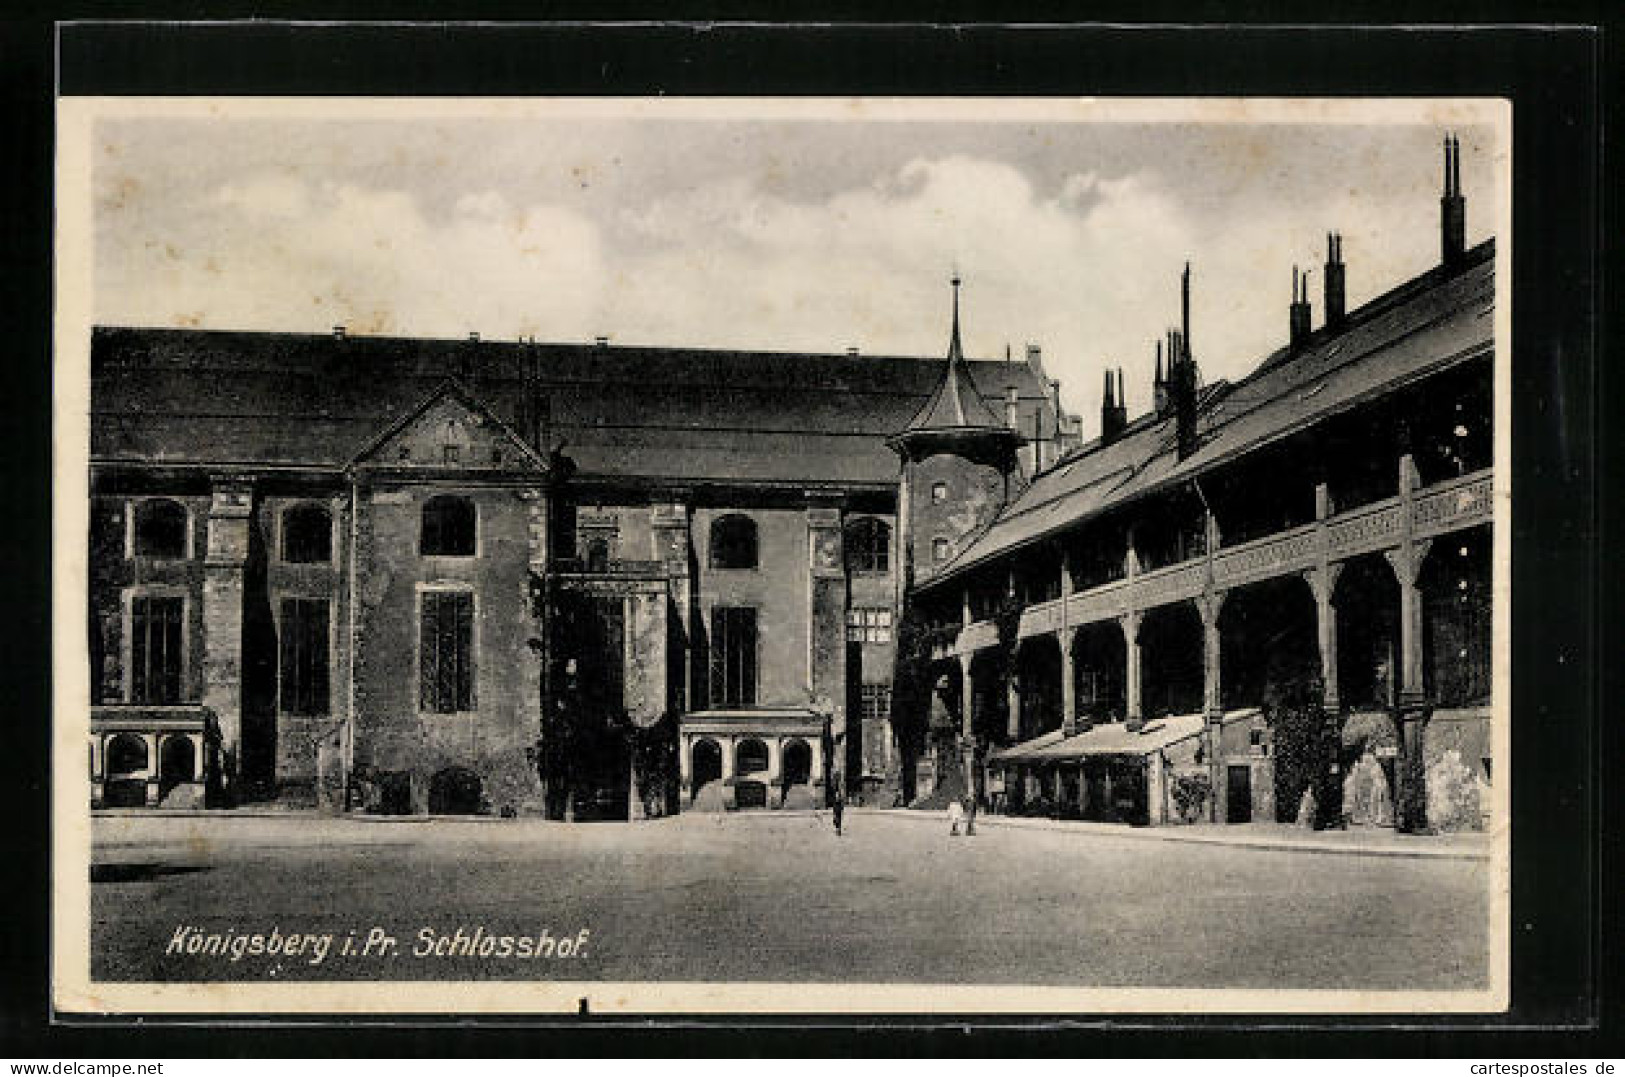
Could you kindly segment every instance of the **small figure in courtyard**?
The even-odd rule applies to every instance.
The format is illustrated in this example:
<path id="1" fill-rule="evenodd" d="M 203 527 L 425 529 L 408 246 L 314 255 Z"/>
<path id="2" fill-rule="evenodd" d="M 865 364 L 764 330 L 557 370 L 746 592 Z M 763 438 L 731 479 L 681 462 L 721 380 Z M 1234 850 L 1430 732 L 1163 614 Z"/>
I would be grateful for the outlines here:
<path id="1" fill-rule="evenodd" d="M 968 806 L 966 816 L 966 821 L 965 832 L 966 836 L 974 836 L 976 832 L 975 825 L 977 810 L 977 805 L 976 798 L 973 794 L 966 797 Z"/>
<path id="2" fill-rule="evenodd" d="M 832 803 L 832 819 L 837 837 L 842 835 L 844 811 L 844 794 L 837 788 Z"/>
<path id="3" fill-rule="evenodd" d="M 950 836 L 960 836 L 964 815 L 964 811 L 960 801 L 957 797 L 949 800 L 947 811 L 950 828 Z"/>

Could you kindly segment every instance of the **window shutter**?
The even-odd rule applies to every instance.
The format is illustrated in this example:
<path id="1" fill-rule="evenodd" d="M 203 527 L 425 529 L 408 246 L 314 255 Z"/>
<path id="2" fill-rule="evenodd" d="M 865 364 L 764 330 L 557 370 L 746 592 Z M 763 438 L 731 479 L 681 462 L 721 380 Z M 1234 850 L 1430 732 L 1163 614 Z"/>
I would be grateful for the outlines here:
<path id="1" fill-rule="evenodd" d="M 420 711 L 434 711 L 438 709 L 435 687 L 437 682 L 439 657 L 437 621 L 439 595 L 424 593 L 421 602 L 420 635 Z"/>
<path id="2" fill-rule="evenodd" d="M 456 649 L 456 711 L 473 711 L 475 706 L 474 688 L 473 617 L 473 597 L 470 593 L 455 594 L 453 604 L 455 615 Z"/>

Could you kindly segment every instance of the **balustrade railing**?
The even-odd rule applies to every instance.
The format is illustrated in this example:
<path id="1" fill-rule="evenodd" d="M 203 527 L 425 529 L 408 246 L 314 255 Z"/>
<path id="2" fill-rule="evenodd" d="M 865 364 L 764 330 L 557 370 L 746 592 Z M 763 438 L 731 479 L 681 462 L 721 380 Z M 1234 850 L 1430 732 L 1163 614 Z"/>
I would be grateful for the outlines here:
<path id="1" fill-rule="evenodd" d="M 1404 540 L 1406 503 L 1395 497 L 1215 552 L 1210 562 L 1205 556 L 1030 606 L 1022 612 L 1019 633 L 1023 638 L 1099 621 L 1201 595 L 1210 585 L 1221 590 L 1305 571 L 1324 559 L 1335 562 L 1399 546 Z M 1440 482 L 1417 492 L 1409 502 L 1411 533 L 1419 539 L 1491 521 L 1493 513 L 1493 473 L 1486 470 Z M 992 621 L 978 621 L 964 627 L 953 650 L 964 655 L 999 643 L 996 626 Z"/>

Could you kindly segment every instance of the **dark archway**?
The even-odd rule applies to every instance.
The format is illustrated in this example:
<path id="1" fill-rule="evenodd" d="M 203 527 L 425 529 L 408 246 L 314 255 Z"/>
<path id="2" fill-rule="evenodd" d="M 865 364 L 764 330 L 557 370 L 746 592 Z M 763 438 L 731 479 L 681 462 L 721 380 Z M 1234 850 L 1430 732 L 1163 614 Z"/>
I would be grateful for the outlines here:
<path id="1" fill-rule="evenodd" d="M 329 563 L 332 557 L 332 516 L 327 507 L 317 502 L 303 502 L 287 508 L 282 519 L 282 560 L 291 563 Z"/>
<path id="2" fill-rule="evenodd" d="M 1073 643 L 1075 700 L 1079 716 L 1093 722 L 1118 721 L 1125 715 L 1126 645 L 1121 625 L 1115 621 L 1101 621 L 1081 626 L 1074 635 Z"/>
<path id="3" fill-rule="evenodd" d="M 133 733 L 118 733 L 107 742 L 104 770 L 108 776 L 126 776 L 143 772 L 148 769 L 150 760 L 147 744 L 141 736 Z"/>
<path id="4" fill-rule="evenodd" d="M 1203 705 L 1204 677 L 1203 669 L 1204 633 L 1201 619 L 1193 602 L 1184 601 L 1147 610 L 1140 625 L 1142 709 L 1145 718 L 1174 714 L 1200 713 Z"/>
<path id="5" fill-rule="evenodd" d="M 691 749 L 691 768 L 692 798 L 697 796 L 705 785 L 723 777 L 723 762 L 721 749 L 717 742 L 708 738 L 703 738 L 694 742 Z"/>
<path id="6" fill-rule="evenodd" d="M 1221 686 L 1223 706 L 1228 710 L 1246 707 L 1268 707 L 1289 696 L 1296 698 L 1311 687 L 1318 689 L 1320 677 L 1316 605 L 1310 585 L 1298 575 L 1267 580 L 1230 591 L 1218 617 L 1221 643 Z"/>
<path id="7" fill-rule="evenodd" d="M 1354 711 L 1388 710 L 1395 704 L 1399 666 L 1399 585 L 1389 564 L 1379 553 L 1351 559 L 1343 564 L 1333 593 L 1337 631 L 1337 670 L 1339 703 L 1342 709 Z"/>
<path id="8" fill-rule="evenodd" d="M 978 741 L 985 745 L 1001 745 L 1008 742 L 1008 697 L 1003 666 L 999 652 L 993 648 L 977 652 L 969 658 L 972 684 L 972 731 Z"/>
<path id="9" fill-rule="evenodd" d="M 812 778 L 812 750 L 806 741 L 797 738 L 787 741 L 783 747 L 782 776 L 782 784 L 786 787 L 809 784 Z"/>
<path id="10" fill-rule="evenodd" d="M 1484 526 L 1435 538 L 1418 579 L 1423 595 L 1423 626 L 1424 682 L 1428 696 L 1436 706 L 1450 708 L 1488 705 L 1491 692 L 1492 592 L 1492 544 L 1490 527 Z"/>
<path id="11" fill-rule="evenodd" d="M 1062 660 L 1059 643 L 1052 634 L 1043 634 L 1022 641 L 1017 654 L 1020 711 L 1018 740 L 1027 740 L 1060 727 L 1062 723 Z"/>
<path id="12" fill-rule="evenodd" d="M 172 735 L 164 740 L 160 753 L 160 797 L 165 796 L 178 785 L 195 781 L 197 777 L 197 762 L 195 749 L 190 737 L 183 735 Z"/>
<path id="13" fill-rule="evenodd" d="M 479 814 L 481 809 L 482 785 L 480 778 L 472 771 L 462 767 L 451 767 L 440 771 L 431 778 L 429 790 L 429 813 L 436 815 L 468 815 Z"/>

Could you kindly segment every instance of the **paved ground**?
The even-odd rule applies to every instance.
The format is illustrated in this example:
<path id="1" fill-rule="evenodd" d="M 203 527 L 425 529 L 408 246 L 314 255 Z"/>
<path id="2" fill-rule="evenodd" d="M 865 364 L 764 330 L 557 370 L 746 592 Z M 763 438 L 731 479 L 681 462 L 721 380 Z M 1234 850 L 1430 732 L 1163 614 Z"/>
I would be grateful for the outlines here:
<path id="1" fill-rule="evenodd" d="M 693 816 L 636 824 L 555 824 L 533 821 L 389 821 L 312 818 L 97 818 L 92 870 L 93 976 L 107 980 L 422 979 L 755 980 L 1433 990 L 1485 987 L 1488 867 L 1482 860 L 1372 857 L 1156 841 L 1091 832 L 987 827 L 975 838 L 949 838 L 945 828 L 881 813 L 855 812 L 838 840 L 824 815 Z M 513 938 L 587 938 L 582 955 L 566 958 L 413 956 L 427 928 L 431 943 L 459 930 Z M 181 928 L 207 933 L 332 935 L 326 957 L 165 953 Z"/>

